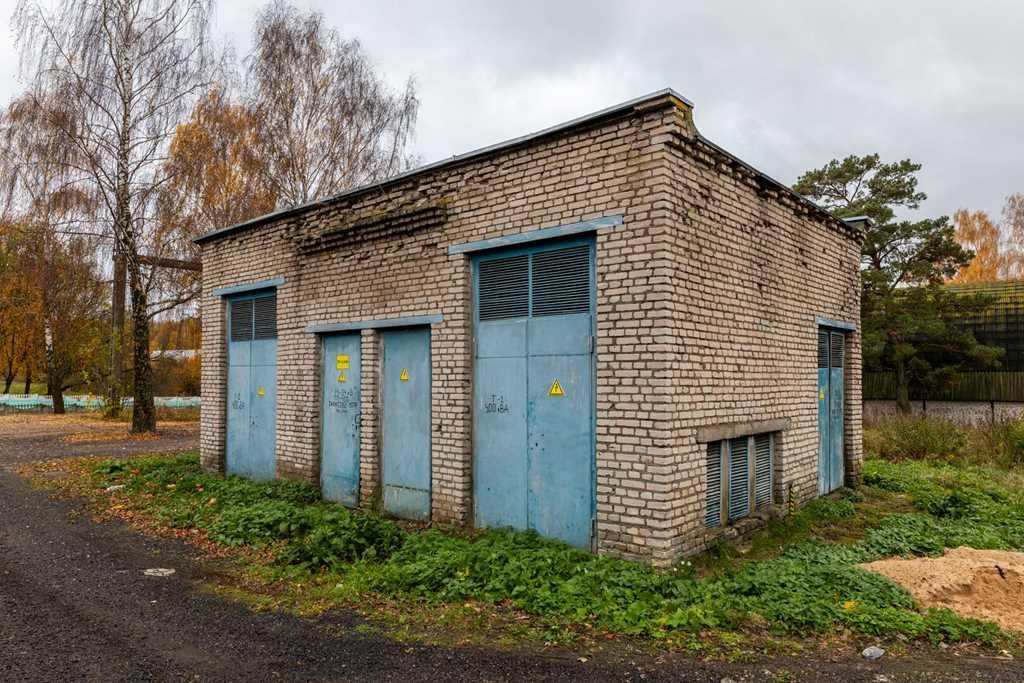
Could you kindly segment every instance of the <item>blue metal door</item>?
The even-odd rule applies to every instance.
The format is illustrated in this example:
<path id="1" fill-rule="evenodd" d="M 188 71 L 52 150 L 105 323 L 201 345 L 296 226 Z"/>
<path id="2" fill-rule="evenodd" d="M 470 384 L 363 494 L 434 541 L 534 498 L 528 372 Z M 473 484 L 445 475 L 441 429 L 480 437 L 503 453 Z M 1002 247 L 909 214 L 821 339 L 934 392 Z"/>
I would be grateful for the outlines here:
<path id="1" fill-rule="evenodd" d="M 482 256 L 475 262 L 476 292 L 476 347 L 474 397 L 474 502 L 477 526 L 524 528 L 582 547 L 591 546 L 594 498 L 593 251 L 592 240 L 577 240 Z"/>
<path id="2" fill-rule="evenodd" d="M 226 472 L 258 480 L 272 480 L 276 474 L 275 454 L 276 432 L 276 367 L 277 345 L 276 312 L 276 294 L 264 292 L 232 298 L 228 303 L 228 392 L 226 454 Z"/>
<path id="3" fill-rule="evenodd" d="M 323 358 L 320 480 L 323 498 L 349 506 L 356 506 L 358 502 L 360 452 L 360 437 L 361 339 L 359 334 L 326 336 L 323 340 Z"/>
<path id="4" fill-rule="evenodd" d="M 383 356 L 382 399 L 382 482 L 384 509 L 395 516 L 425 521 L 430 518 L 431 472 L 431 389 L 430 334 L 429 327 L 385 331 L 382 335 Z"/>
<path id="5" fill-rule="evenodd" d="M 844 422 L 843 418 L 844 406 L 844 334 L 837 332 L 830 332 L 830 367 L 829 388 L 830 410 L 830 490 L 835 490 L 843 486 L 844 480 L 844 463 L 843 459 L 844 443 Z"/>
<path id="6" fill-rule="evenodd" d="M 818 415 L 819 437 L 819 493 L 824 494 L 840 488 L 844 481 L 843 451 L 844 447 L 844 374 L 845 338 L 843 333 L 820 329 L 818 333 Z"/>

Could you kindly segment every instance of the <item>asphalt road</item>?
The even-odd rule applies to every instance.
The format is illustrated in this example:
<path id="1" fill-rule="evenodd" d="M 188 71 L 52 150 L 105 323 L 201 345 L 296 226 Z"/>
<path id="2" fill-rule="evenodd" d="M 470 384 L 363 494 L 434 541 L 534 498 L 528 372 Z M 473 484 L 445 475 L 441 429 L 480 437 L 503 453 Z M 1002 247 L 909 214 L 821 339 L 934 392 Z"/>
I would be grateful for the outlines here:
<path id="1" fill-rule="evenodd" d="M 807 659 L 741 665 L 711 664 L 678 658 L 641 660 L 636 662 L 580 661 L 573 652 L 547 656 L 482 648 L 447 648 L 410 644 L 355 630 L 360 618 L 342 610 L 312 621 L 280 613 L 254 613 L 243 605 L 194 589 L 207 570 L 181 542 L 145 537 L 118 523 L 95 524 L 74 502 L 56 500 L 32 488 L 13 471 L 13 465 L 28 460 L 80 453 L 79 443 L 62 441 L 60 435 L 32 436 L 32 450 L 0 420 L 0 681 L 344 681 L 533 681 L 537 680 L 646 681 L 798 680 L 857 681 L 951 680 L 1018 681 L 1024 673 L 1012 663 L 997 661 L 941 661 L 930 655 L 920 660 L 865 662 L 854 657 L 838 662 Z M 172 438 L 147 443 L 145 451 L 180 449 L 182 443 Z M 177 573 L 165 578 L 145 576 L 144 569 L 170 567 Z M 107 452 L 103 444 L 94 444 L 88 450 Z M 782 671 L 791 672 L 792 678 L 778 678 Z"/>

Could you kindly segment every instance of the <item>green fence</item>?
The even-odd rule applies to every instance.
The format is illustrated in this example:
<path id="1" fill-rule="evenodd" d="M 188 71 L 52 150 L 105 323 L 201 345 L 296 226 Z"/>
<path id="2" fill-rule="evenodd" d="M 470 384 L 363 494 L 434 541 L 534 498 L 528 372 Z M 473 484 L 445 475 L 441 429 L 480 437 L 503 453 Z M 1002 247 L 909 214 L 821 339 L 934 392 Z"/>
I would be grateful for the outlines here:
<path id="1" fill-rule="evenodd" d="M 0 394 L 0 408 L 31 411 L 52 408 L 53 402 L 50 396 L 34 394 L 21 395 L 13 394 Z M 96 396 L 83 396 L 65 395 L 64 399 L 65 409 L 70 410 L 98 410 L 103 408 L 105 403 L 102 397 Z M 154 397 L 154 403 L 157 407 L 178 408 L 200 407 L 200 398 L 196 396 L 190 397 L 175 397 Z M 133 401 L 128 396 L 124 401 L 125 408 L 131 408 Z"/>
<path id="2" fill-rule="evenodd" d="M 956 401 L 1004 401 L 1011 402 L 1024 401 L 1024 372 L 973 372 L 961 374 L 951 387 L 945 390 L 932 392 L 926 396 L 919 391 L 911 391 L 911 400 Z M 876 373 L 868 372 L 863 375 L 863 397 L 867 400 L 894 400 L 896 396 L 896 385 L 894 373 Z"/>

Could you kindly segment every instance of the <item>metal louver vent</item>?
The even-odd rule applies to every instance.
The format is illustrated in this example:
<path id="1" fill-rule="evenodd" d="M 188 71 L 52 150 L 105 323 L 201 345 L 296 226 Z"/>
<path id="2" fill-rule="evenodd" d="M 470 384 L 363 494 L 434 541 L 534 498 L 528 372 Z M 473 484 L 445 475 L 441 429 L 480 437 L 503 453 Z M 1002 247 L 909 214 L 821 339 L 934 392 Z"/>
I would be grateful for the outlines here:
<path id="1" fill-rule="evenodd" d="M 755 507 L 760 508 L 770 505 L 772 501 L 772 472 L 773 468 L 772 457 L 772 438 L 770 434 L 759 434 L 754 437 L 755 459 Z"/>
<path id="2" fill-rule="evenodd" d="M 818 368 L 825 368 L 829 367 L 829 333 L 824 331 L 818 331 Z"/>
<path id="3" fill-rule="evenodd" d="M 251 341 L 253 333 L 253 302 L 251 299 L 231 301 L 229 313 L 230 323 L 230 341 L 234 342 Z"/>
<path id="4" fill-rule="evenodd" d="M 562 249 L 540 252 L 533 255 L 532 272 L 532 316 L 543 316 L 585 313 L 590 311 L 591 293 L 590 272 L 590 245 L 580 245 Z"/>
<path id="5" fill-rule="evenodd" d="M 707 444 L 706 467 L 706 476 L 707 484 L 705 522 L 705 527 L 716 527 L 721 526 L 722 520 L 722 442 L 712 442 Z"/>
<path id="6" fill-rule="evenodd" d="M 729 496 L 728 517 L 731 521 L 747 516 L 749 512 L 750 502 L 748 450 L 748 437 L 741 437 L 729 440 Z"/>
<path id="7" fill-rule="evenodd" d="M 831 340 L 830 359 L 832 368 L 842 368 L 844 365 L 844 336 L 839 333 L 831 333 Z"/>
<path id="8" fill-rule="evenodd" d="M 271 295 L 254 299 L 254 339 L 271 339 L 276 338 L 277 334 L 276 317 L 276 295 Z"/>
<path id="9" fill-rule="evenodd" d="M 480 321 L 524 317 L 529 314 L 529 256 L 524 254 L 507 258 L 482 261 L 479 263 L 478 280 L 478 311 Z"/>

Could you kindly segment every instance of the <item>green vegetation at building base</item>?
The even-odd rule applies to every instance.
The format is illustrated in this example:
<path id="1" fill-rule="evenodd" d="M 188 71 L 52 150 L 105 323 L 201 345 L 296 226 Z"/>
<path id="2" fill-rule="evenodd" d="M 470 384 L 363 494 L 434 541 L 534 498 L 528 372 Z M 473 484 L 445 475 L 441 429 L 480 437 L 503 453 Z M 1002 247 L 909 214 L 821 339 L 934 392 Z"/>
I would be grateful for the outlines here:
<path id="1" fill-rule="evenodd" d="M 1019 477 L 987 467 L 870 460 L 865 465 L 863 492 L 819 500 L 760 534 L 744 557 L 732 550 L 702 560 L 698 568 L 686 561 L 666 572 L 624 560 L 598 556 L 526 533 L 487 531 L 469 537 L 435 530 L 411 531 L 377 515 L 320 502 L 318 492 L 305 484 L 279 481 L 259 484 L 236 478 L 224 479 L 202 472 L 195 455 L 105 462 L 94 470 L 90 486 L 96 492 L 118 483 L 126 488 L 109 495 L 167 526 L 202 529 L 219 546 L 260 546 L 272 560 L 254 569 L 266 578 L 326 586 L 318 598 L 344 605 L 363 598 L 404 599 L 442 607 L 472 601 L 507 606 L 542 619 L 553 626 L 583 624 L 600 630 L 659 638 L 755 624 L 781 634 L 802 635 L 840 632 L 1002 645 L 1011 638 L 992 624 L 961 617 L 945 609 L 923 610 L 905 590 L 881 576 L 859 569 L 855 564 L 895 555 L 939 555 L 945 548 L 966 545 L 977 548 L 1024 549 L 1024 502 Z"/>

